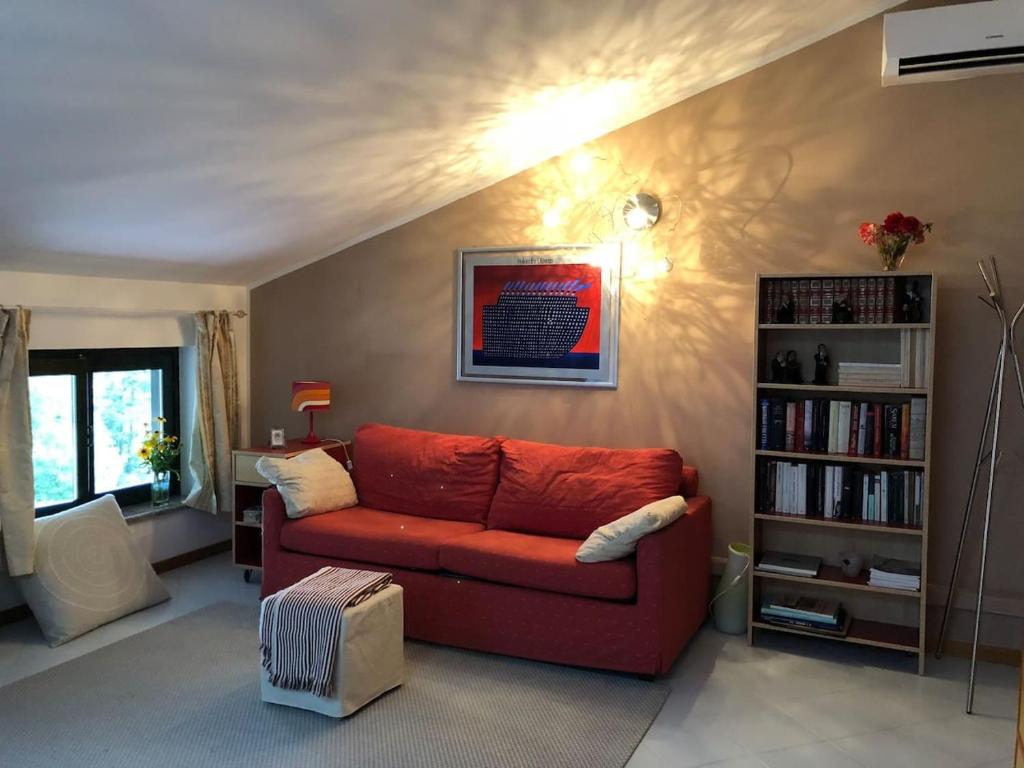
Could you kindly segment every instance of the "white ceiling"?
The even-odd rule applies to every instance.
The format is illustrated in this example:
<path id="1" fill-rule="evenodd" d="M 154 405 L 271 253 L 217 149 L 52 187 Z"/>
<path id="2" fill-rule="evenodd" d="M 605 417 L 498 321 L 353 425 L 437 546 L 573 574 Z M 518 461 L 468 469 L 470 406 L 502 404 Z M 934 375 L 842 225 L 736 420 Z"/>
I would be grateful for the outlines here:
<path id="1" fill-rule="evenodd" d="M 324 256 L 439 206 L 791 51 L 896 3 L 883 0 L 316 0 L 10 0 L 0 4 L 0 269 L 250 284 Z"/>

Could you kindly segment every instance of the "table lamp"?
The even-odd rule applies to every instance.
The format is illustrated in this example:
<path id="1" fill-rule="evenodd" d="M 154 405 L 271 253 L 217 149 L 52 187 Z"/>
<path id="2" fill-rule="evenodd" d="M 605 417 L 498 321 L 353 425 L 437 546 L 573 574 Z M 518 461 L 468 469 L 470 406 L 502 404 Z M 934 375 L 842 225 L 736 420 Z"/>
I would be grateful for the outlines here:
<path id="1" fill-rule="evenodd" d="M 314 430 L 314 412 L 320 410 L 328 410 L 330 406 L 330 383 L 325 381 L 295 381 L 292 385 L 292 410 L 298 412 L 309 411 L 309 434 L 302 440 L 302 444 L 317 444 L 321 442 Z"/>

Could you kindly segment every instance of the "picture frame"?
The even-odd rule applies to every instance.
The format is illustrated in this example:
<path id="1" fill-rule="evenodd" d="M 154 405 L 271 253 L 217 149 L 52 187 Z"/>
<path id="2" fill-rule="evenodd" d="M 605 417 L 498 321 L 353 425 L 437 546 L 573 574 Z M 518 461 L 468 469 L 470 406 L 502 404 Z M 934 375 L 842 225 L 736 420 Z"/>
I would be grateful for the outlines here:
<path id="1" fill-rule="evenodd" d="M 620 311 L 621 243 L 614 243 L 468 248 L 458 250 L 456 342 L 456 380 L 467 381 L 606 388 L 618 387 L 618 344 Z"/>
<path id="2" fill-rule="evenodd" d="M 282 428 L 272 428 L 270 431 L 270 447 L 285 447 L 286 443 L 285 430 Z"/>

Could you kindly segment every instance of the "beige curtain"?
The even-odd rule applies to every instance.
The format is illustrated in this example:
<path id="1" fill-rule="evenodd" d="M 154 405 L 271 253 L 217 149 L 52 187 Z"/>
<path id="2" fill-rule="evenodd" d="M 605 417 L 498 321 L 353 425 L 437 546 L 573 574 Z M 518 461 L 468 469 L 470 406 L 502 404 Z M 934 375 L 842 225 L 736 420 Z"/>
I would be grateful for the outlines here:
<path id="1" fill-rule="evenodd" d="M 34 570 L 34 527 L 35 521 L 31 423 L 29 395 L 28 343 L 31 312 L 20 307 L 16 309 L 0 309 L 0 530 L 9 573 L 14 576 L 31 574 Z"/>
<path id="2" fill-rule="evenodd" d="M 236 350 L 230 312 L 196 312 L 197 373 L 195 417 L 189 466 L 193 482 L 193 489 L 185 501 L 186 505 L 214 513 L 232 508 L 232 451 L 239 442 L 239 404 Z"/>

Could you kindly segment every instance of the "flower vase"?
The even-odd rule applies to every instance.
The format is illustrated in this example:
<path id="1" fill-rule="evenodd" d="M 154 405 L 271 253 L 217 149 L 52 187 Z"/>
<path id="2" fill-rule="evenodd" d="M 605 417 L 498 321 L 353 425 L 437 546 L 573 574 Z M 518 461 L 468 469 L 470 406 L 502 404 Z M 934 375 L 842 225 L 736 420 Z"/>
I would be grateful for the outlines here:
<path id="1" fill-rule="evenodd" d="M 904 260 L 909 243 L 899 246 L 887 251 L 879 250 L 882 263 L 883 271 L 895 271 L 899 269 Z"/>
<path id="2" fill-rule="evenodd" d="M 167 505 L 170 500 L 170 471 L 154 472 L 151 487 L 152 503 L 153 507 L 161 507 Z"/>

